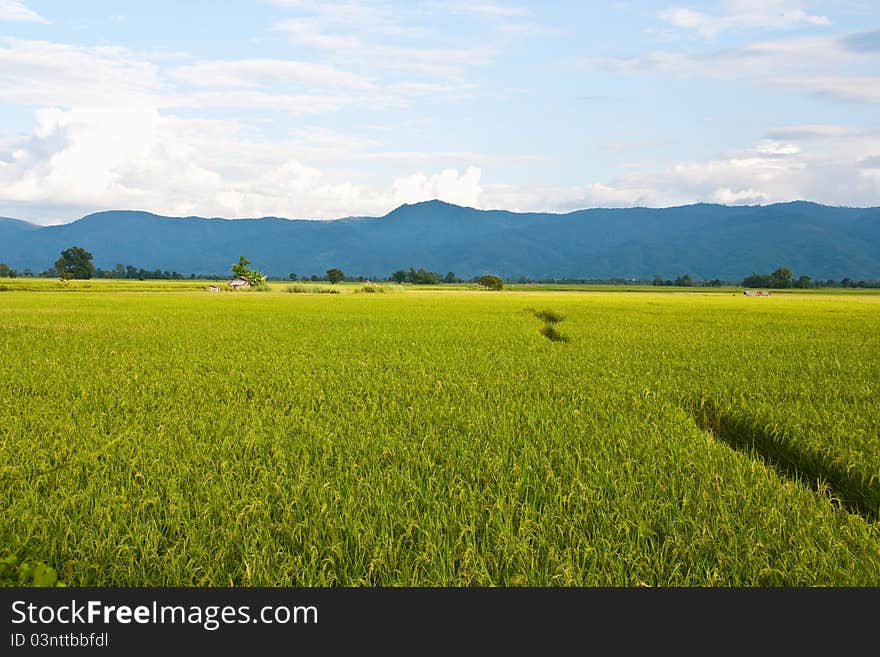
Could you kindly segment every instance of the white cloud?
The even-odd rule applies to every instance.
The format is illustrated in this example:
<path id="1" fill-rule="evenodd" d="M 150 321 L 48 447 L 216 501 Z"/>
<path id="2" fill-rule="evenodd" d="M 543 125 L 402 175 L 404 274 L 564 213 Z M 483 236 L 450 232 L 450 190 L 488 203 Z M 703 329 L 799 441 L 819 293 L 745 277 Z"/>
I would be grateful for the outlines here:
<path id="1" fill-rule="evenodd" d="M 438 198 L 455 203 L 477 205 L 481 191 L 479 167 L 405 175 L 378 186 L 336 179 L 331 175 L 290 155 L 297 151 L 297 142 L 270 142 L 244 138 L 240 125 L 231 122 L 166 116 L 155 109 L 126 107 L 100 110 L 47 108 L 38 111 L 32 136 L 4 142 L 0 154 L 0 198 L 4 198 L 3 210 L 15 209 L 19 215 L 44 221 L 71 220 L 70 208 L 78 208 L 81 213 L 106 208 L 136 208 L 172 215 L 198 214 L 234 217 L 271 215 L 308 218 L 332 218 L 356 214 L 383 214 L 402 204 Z M 342 137 L 315 133 L 305 137 L 320 140 Z"/>
<path id="2" fill-rule="evenodd" d="M 395 45 L 390 45 L 384 40 L 363 38 L 363 32 L 357 30 L 357 35 L 348 33 L 330 33 L 326 31 L 326 26 L 317 20 L 287 19 L 276 24 L 275 29 L 287 34 L 293 44 L 320 50 L 326 57 L 350 66 L 360 66 L 385 76 L 403 71 L 418 72 L 429 76 L 450 80 L 461 80 L 466 70 L 474 66 L 485 64 L 497 55 L 496 48 L 487 46 L 460 48 Z"/>
<path id="3" fill-rule="evenodd" d="M 463 2 L 449 7 L 442 3 L 423 5 L 415 3 L 392 6 L 385 2 L 314 2 L 307 0 L 275 0 L 275 4 L 294 9 L 293 16 L 277 22 L 274 29 L 286 34 L 294 45 L 320 51 L 323 59 L 371 71 L 374 77 L 393 78 L 403 72 L 416 72 L 429 77 L 462 82 L 467 71 L 490 61 L 497 56 L 499 48 L 484 38 L 481 45 L 472 46 L 473 38 L 464 46 L 453 45 L 456 36 L 433 31 L 430 26 L 439 13 L 474 11 L 501 19 L 524 15 L 520 9 L 491 2 L 478 3 Z"/>
<path id="4" fill-rule="evenodd" d="M 611 183 L 592 183 L 574 186 L 550 185 L 526 185 L 486 184 L 478 207 L 485 209 L 503 209 L 520 212 L 567 212 L 581 209 L 601 207 L 670 206 L 689 202 L 686 197 L 679 195 L 673 190 L 660 190 L 639 187 L 635 180 L 628 183 L 618 181 Z"/>
<path id="5" fill-rule="evenodd" d="M 880 77 L 861 76 L 857 77 L 829 76 L 806 76 L 802 77 L 788 77 L 776 79 L 777 84 L 799 90 L 815 96 L 846 102 L 869 103 L 869 104 L 880 103 Z"/>
<path id="6" fill-rule="evenodd" d="M 453 12 L 471 15 L 481 18 L 490 19 L 504 19 L 529 16 L 531 13 L 530 9 L 494 2 L 477 2 L 465 1 L 467 2 L 446 3 L 440 4 L 445 8 L 452 10 Z"/>
<path id="7" fill-rule="evenodd" d="M 230 108 L 280 110 L 296 116 L 320 114 L 335 111 L 356 100 L 353 96 L 317 94 L 275 94 L 259 91 L 237 90 L 183 93 L 159 97 L 154 101 L 159 106 L 169 108 Z"/>
<path id="8" fill-rule="evenodd" d="M 27 41 L 8 39 L 6 47 L 0 47 L 0 102 L 28 105 L 73 106 L 103 106 L 138 105 L 161 89 L 158 74 L 158 67 L 138 57 L 127 49 L 107 47 L 81 47 L 43 41 Z"/>
<path id="9" fill-rule="evenodd" d="M 164 59 L 122 48 L 77 46 L 39 41 L 0 41 L 0 102 L 39 107 L 31 134 L 0 138 L 0 213 L 40 219 L 70 219 L 96 209 L 136 208 L 174 215 L 198 214 L 234 217 L 272 215 L 314 218 L 383 214 L 401 204 L 436 198 L 472 207 L 559 211 L 599 206 L 662 206 L 704 201 L 727 203 L 763 203 L 801 198 L 840 204 L 880 204 L 879 133 L 826 124 L 775 126 L 748 148 L 699 161 L 682 161 L 670 166 L 641 162 L 637 168 L 616 163 L 622 175 L 575 185 L 505 185 L 498 171 L 531 164 L 536 157 L 473 152 L 451 139 L 446 151 L 405 150 L 418 134 L 399 141 L 405 121 L 395 123 L 381 140 L 377 130 L 363 128 L 364 134 L 348 134 L 319 125 L 320 115 L 359 103 L 375 107 L 404 107 L 418 96 L 436 97 L 478 92 L 468 78 L 473 69 L 488 62 L 499 52 L 488 40 L 459 49 L 453 41 L 438 41 L 419 26 L 413 27 L 380 3 L 321 3 L 287 0 L 284 4 L 301 12 L 278 28 L 316 51 L 314 61 L 273 59 L 216 60 Z M 856 49 L 838 37 L 798 38 L 757 43 L 702 55 L 658 51 L 641 57 L 586 61 L 621 72 L 752 79 L 760 83 L 838 99 L 872 103 L 880 100 L 878 80 L 870 71 L 861 76 L 855 62 L 867 67 L 877 55 L 864 36 Z M 254 125 L 173 115 L 176 109 L 221 108 L 282 111 L 305 119 L 289 125 L 289 137 L 262 137 Z M 632 143 L 606 143 L 626 160 Z M 485 12 L 493 3 L 477 3 Z"/>
<path id="10" fill-rule="evenodd" d="M 715 190 L 711 196 L 712 201 L 718 203 L 728 205 L 746 205 L 765 204 L 770 199 L 767 193 L 758 191 L 750 188 L 734 191 L 727 187 L 722 187 Z"/>
<path id="11" fill-rule="evenodd" d="M 43 221 L 69 220 L 93 210 L 116 208 L 142 209 L 175 216 L 188 215 L 239 217 L 272 215 L 305 218 L 332 218 L 356 215 L 381 215 L 402 204 L 437 198 L 466 206 L 531 211 L 568 211 L 587 207 L 668 206 L 702 201 L 732 204 L 750 204 L 805 199 L 834 204 L 880 205 L 880 171 L 877 167 L 880 136 L 860 133 L 824 137 L 820 151 L 794 139 L 760 141 L 752 147 L 704 161 L 681 162 L 667 167 L 645 167 L 605 181 L 588 181 L 581 185 L 513 185 L 484 181 L 485 173 L 495 167 L 491 158 L 472 153 L 420 154 L 375 151 L 376 142 L 315 127 L 298 130 L 290 140 L 271 141 L 254 137 L 235 122 L 175 117 L 154 108 L 119 107 L 106 109 L 43 109 L 37 112 L 35 127 L 31 135 L 0 141 L 0 213 Z M 406 173 L 393 177 L 375 177 L 369 184 L 326 164 L 335 160 L 398 161 Z M 773 130 L 794 136 L 803 126 L 781 127 Z M 452 166 L 435 168 L 446 157 Z"/>
<path id="12" fill-rule="evenodd" d="M 806 125 L 782 126 L 769 130 L 766 134 L 767 138 L 773 140 L 797 140 L 810 141 L 844 137 L 852 135 L 859 131 L 847 126 L 824 124 L 804 124 Z"/>
<path id="13" fill-rule="evenodd" d="M 627 57 L 594 57 L 575 60 L 575 64 L 591 67 L 598 66 L 623 74 L 651 74 L 660 73 L 682 78 L 695 77 L 710 77 L 739 78 L 746 77 L 769 78 L 787 74 L 815 75 L 816 70 L 834 71 L 861 61 L 863 57 L 843 47 L 840 39 L 832 37 L 800 37 L 750 43 L 739 47 L 694 54 L 671 51 L 655 51 L 642 55 Z"/>
<path id="14" fill-rule="evenodd" d="M 680 162 L 666 167 L 641 170 L 614 178 L 603 183 L 593 183 L 580 186 L 519 186 L 484 184 L 480 207 L 495 207 L 529 211 L 566 211 L 589 207 L 626 207 L 635 206 L 662 207 L 700 202 L 731 204 L 763 204 L 796 200 L 809 200 L 834 205 L 880 206 L 880 135 L 855 131 L 839 137 L 823 136 L 824 149 L 815 151 L 798 144 L 761 141 L 752 148 L 726 154 L 707 161 Z M 782 127 L 775 130 L 794 134 L 803 126 L 792 126 L 789 131 Z"/>
<path id="15" fill-rule="evenodd" d="M 41 41 L 7 40 L 7 47 L 0 47 L 0 102 L 34 106 L 84 107 L 232 108 L 282 110 L 294 115 L 309 115 L 335 111 L 347 105 L 368 101 L 372 107 L 403 106 L 405 93 L 377 90 L 367 78 L 324 64 L 284 60 L 209 61 L 174 67 L 167 73 L 140 54 L 124 48 L 108 47 L 85 47 Z"/>
<path id="16" fill-rule="evenodd" d="M 756 147 L 756 152 L 766 155 L 791 155 L 799 153 L 801 151 L 800 147 L 794 144 L 781 142 L 772 140 L 762 140 Z"/>
<path id="17" fill-rule="evenodd" d="M 178 67 L 169 71 L 172 77 L 184 82 L 201 87 L 230 87 L 247 88 L 271 85 L 306 85 L 310 87 L 329 88 L 369 89 L 373 86 L 367 78 L 325 64 L 290 60 L 264 59 L 247 59 L 226 61 L 205 61 Z"/>
<path id="18" fill-rule="evenodd" d="M 343 31 L 350 31 L 360 35 L 391 37 L 423 37 L 429 32 L 423 26 L 410 24 L 406 21 L 410 14 L 416 17 L 423 17 L 418 5 L 394 5 L 384 0 L 270 0 L 276 5 L 293 9 L 300 18 L 305 14 L 309 23 L 320 30 Z"/>
<path id="19" fill-rule="evenodd" d="M 48 23 L 48 21 L 40 15 L 27 7 L 19 0 L 0 0 L 0 21 L 25 22 Z"/>
<path id="20" fill-rule="evenodd" d="M 707 38 L 712 38 L 721 32 L 741 28 L 768 29 L 789 29 L 800 25 L 827 26 L 832 22 L 825 16 L 811 15 L 804 10 L 803 3 L 786 0 L 729 0 L 725 2 L 727 13 L 720 15 L 712 15 L 692 9 L 680 7 L 673 7 L 660 12 L 659 16 L 662 20 L 682 29 L 694 31 Z"/>
<path id="21" fill-rule="evenodd" d="M 880 101 L 880 77 L 869 75 L 843 75 L 840 71 L 855 71 L 880 60 L 880 51 L 854 50 L 848 46 L 847 36 L 841 37 L 803 37 L 751 43 L 740 47 L 699 54 L 686 54 L 681 52 L 657 51 L 630 57 L 591 57 L 572 60 L 573 65 L 584 68 L 602 68 L 624 75 L 652 75 L 661 74 L 679 78 L 715 78 L 752 80 L 772 89 L 785 89 L 843 102 L 875 103 Z"/>
<path id="22" fill-rule="evenodd" d="M 481 168 L 470 166 L 461 176 L 456 169 L 447 169 L 437 174 L 430 176 L 420 173 L 396 179 L 392 187 L 392 202 L 394 206 L 404 203 L 413 203 L 437 198 L 452 203 L 465 206 L 478 206 L 482 189 L 480 184 Z"/>

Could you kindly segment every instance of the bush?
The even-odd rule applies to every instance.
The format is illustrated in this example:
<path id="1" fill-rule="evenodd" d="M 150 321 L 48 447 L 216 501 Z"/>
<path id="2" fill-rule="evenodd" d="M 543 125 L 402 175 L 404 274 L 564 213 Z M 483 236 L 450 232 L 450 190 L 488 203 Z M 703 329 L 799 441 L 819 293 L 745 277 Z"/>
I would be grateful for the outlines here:
<path id="1" fill-rule="evenodd" d="M 499 276 L 488 274 L 479 277 L 477 281 L 480 285 L 492 290 L 501 290 L 503 287 L 503 281 Z"/>
<path id="2" fill-rule="evenodd" d="M 391 292 L 391 288 L 382 285 L 370 284 L 366 284 L 355 290 L 356 293 L 387 293 Z"/>
<path id="3" fill-rule="evenodd" d="M 339 294 L 339 289 L 324 287 L 303 285 L 301 284 L 296 284 L 294 285 L 290 285 L 285 288 L 285 293 L 309 293 L 318 294 L 322 293 L 331 294 Z"/>

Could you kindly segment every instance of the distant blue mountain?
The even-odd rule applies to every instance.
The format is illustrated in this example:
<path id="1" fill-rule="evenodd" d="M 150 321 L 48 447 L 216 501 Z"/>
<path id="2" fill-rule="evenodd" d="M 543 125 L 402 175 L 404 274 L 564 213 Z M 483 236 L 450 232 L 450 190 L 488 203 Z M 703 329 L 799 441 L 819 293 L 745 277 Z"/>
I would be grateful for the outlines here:
<path id="1" fill-rule="evenodd" d="M 65 248 L 81 246 L 94 254 L 96 266 L 110 270 L 118 263 L 142 268 L 227 276 L 231 264 L 244 254 L 257 268 L 273 276 L 321 274 L 336 266 L 351 276 L 386 277 L 395 270 L 421 267 L 444 274 L 450 270 L 464 278 L 491 272 L 509 278 L 643 278 L 658 275 L 667 279 L 688 273 L 695 278 L 737 280 L 754 272 L 769 272 L 780 266 L 817 278 L 880 280 L 880 208 L 830 207 L 802 201 L 764 206 L 731 206 L 699 204 L 667 208 L 590 209 L 561 214 L 477 210 L 436 201 L 401 206 L 383 217 L 364 217 L 322 221 L 294 220 L 271 217 L 258 219 L 174 218 L 133 211 L 109 211 L 89 215 L 67 225 L 41 227 L 11 219 L 0 219 L 0 260 L 17 269 L 47 270 Z"/>
<path id="2" fill-rule="evenodd" d="M 12 218 L 0 217 L 0 237 L 7 235 L 25 231 L 38 229 L 38 227 L 28 222 Z"/>

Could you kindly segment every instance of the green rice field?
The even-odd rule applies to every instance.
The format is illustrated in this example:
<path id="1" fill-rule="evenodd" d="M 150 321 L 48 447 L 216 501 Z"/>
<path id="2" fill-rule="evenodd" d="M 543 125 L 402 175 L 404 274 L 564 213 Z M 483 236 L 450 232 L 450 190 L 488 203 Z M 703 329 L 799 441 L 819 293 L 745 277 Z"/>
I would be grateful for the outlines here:
<path id="1" fill-rule="evenodd" d="M 361 293 L 358 285 L 342 285 L 340 294 L 285 293 L 286 284 L 273 283 L 270 292 L 210 293 L 205 281 L 14 281 L 0 291 L 0 555 L 47 563 L 71 586 L 880 586 L 880 294 L 789 293 L 754 299 L 734 290 L 706 291 L 582 289 L 489 291 L 388 286 L 386 294 Z"/>

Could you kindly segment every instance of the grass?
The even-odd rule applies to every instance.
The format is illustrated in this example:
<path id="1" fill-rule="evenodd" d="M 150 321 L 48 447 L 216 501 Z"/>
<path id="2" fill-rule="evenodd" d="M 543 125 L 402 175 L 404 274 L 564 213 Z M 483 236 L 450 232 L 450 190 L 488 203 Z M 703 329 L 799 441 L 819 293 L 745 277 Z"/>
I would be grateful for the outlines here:
<path id="1" fill-rule="evenodd" d="M 714 415 L 744 417 L 813 462 L 837 465 L 868 492 L 880 476 L 877 409 L 880 403 L 880 295 L 780 295 L 758 300 L 735 294 L 518 291 L 486 294 L 407 289 L 402 294 L 208 294 L 186 282 L 133 294 L 129 283 L 35 293 L 19 288 L 0 294 L 0 375 L 4 392 L 0 415 L 0 549 L 26 563 L 47 563 L 68 586 L 239 585 L 449 585 L 874 586 L 880 583 L 880 525 L 870 514 L 852 511 L 828 490 L 826 478 L 788 476 L 756 449 L 733 448 L 695 414 L 702 400 L 712 400 Z M 562 316 L 569 342 L 552 343 L 540 335 L 529 307 L 551 308 Z"/>

